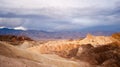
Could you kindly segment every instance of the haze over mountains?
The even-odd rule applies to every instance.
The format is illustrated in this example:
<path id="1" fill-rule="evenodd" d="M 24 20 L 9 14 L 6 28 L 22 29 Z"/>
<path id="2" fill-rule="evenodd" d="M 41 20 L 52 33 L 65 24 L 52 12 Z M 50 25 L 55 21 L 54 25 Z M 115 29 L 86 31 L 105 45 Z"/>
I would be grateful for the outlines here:
<path id="1" fill-rule="evenodd" d="M 86 29 L 74 31 L 64 31 L 50 32 L 51 31 L 47 32 L 49 31 L 35 30 L 18 30 L 6 28 L 1 28 L 0 31 L 0 35 L 7 35 L 11 34 L 12 35 L 27 36 L 33 38 L 34 40 L 38 40 L 53 39 L 76 39 L 85 37 L 88 33 L 90 33 L 94 35 L 101 35 L 108 36 L 116 32 L 118 32 L 119 28 L 118 28 L 115 30 L 111 31 L 107 30 L 109 31 L 103 30 L 104 31 L 100 30 L 93 30 L 90 28 L 86 30 Z M 102 28 L 104 27 L 99 27 Z"/>

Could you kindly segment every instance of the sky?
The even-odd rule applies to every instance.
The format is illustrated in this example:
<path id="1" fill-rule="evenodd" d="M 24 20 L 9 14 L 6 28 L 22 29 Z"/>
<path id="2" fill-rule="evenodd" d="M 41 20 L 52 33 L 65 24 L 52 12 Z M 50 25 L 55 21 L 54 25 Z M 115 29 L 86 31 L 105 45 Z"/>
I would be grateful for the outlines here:
<path id="1" fill-rule="evenodd" d="M 9 28 L 19 29 L 26 30 L 38 30 L 53 31 L 78 30 L 96 26 L 112 26 L 110 25 L 119 26 L 120 24 L 120 0 L 83 0 L 0 0 L 0 28 L 6 27 Z"/>

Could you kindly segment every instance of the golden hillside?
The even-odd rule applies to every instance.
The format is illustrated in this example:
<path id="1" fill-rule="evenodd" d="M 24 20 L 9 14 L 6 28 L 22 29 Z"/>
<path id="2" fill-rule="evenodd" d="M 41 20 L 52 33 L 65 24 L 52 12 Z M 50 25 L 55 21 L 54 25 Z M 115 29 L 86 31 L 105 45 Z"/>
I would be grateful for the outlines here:
<path id="1" fill-rule="evenodd" d="M 120 67 L 119 63 L 120 61 L 120 45 L 118 35 L 114 34 L 111 36 L 96 36 L 89 34 L 84 39 L 80 40 L 58 40 L 40 41 L 28 41 L 26 40 L 21 43 L 18 44 L 20 45 L 16 45 L 8 44 L 10 42 L 6 41 L 1 41 L 0 44 L 0 63 L 1 67 L 27 67 L 25 66 L 30 67 L 68 67 L 66 66 L 71 67 Z"/>
<path id="2" fill-rule="evenodd" d="M 6 43 L 2 42 L 0 42 L 0 56 L 4 58 L 0 59 L 2 65 L 5 65 L 2 63 L 6 63 L 7 65 L 7 63 L 12 61 L 9 61 L 11 58 L 14 63 L 16 61 L 15 65 L 18 61 L 18 64 L 21 64 L 21 67 L 24 62 L 21 61 L 25 61 L 26 64 L 25 65 L 30 66 L 29 65 L 30 63 L 34 62 L 34 63 L 39 65 L 37 66 L 43 66 L 41 65 L 48 67 L 53 67 L 51 66 L 56 67 L 67 67 L 65 66 L 74 67 L 79 67 L 79 64 L 76 62 L 67 60 L 56 55 L 41 54 L 34 53 L 30 51 L 23 49 L 18 48 Z M 3 62 L 4 59 L 6 62 Z M 27 61 L 28 61 L 28 65 L 27 65 Z"/>
<path id="3" fill-rule="evenodd" d="M 103 45 L 109 44 L 115 42 L 116 42 L 118 41 L 114 38 L 110 36 L 96 36 L 89 34 L 86 36 L 87 37 L 80 41 L 80 44 L 90 44 L 94 46 Z"/>

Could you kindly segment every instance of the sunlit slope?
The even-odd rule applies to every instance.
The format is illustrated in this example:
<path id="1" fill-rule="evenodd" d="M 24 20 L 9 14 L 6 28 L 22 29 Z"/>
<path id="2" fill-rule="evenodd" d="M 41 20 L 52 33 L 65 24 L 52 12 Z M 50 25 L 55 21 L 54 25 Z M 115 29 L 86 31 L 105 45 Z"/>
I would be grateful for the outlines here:
<path id="1" fill-rule="evenodd" d="M 90 44 L 94 46 L 103 45 L 109 44 L 115 42 L 116 42 L 118 41 L 114 38 L 110 36 L 96 36 L 89 34 L 86 36 L 87 37 L 80 41 L 80 44 Z"/>
<path id="2" fill-rule="evenodd" d="M 47 55 L 34 53 L 30 51 L 24 49 L 20 49 L 11 45 L 10 45 L 6 43 L 0 42 L 0 55 L 12 58 L 22 59 L 20 58 L 29 60 L 34 61 L 39 63 L 43 63 L 42 64 L 47 66 L 48 65 L 50 66 L 48 67 L 52 66 L 57 67 L 67 67 L 65 66 L 74 67 L 79 67 L 79 64 L 76 62 L 64 59 L 56 55 Z"/>
<path id="3" fill-rule="evenodd" d="M 73 49 L 77 48 L 81 45 L 90 44 L 95 47 L 101 45 L 105 45 L 116 42 L 120 42 L 118 40 L 110 36 L 96 36 L 89 34 L 83 39 L 81 40 L 71 40 L 73 41 L 68 40 L 64 40 L 50 41 L 46 43 L 36 46 L 34 46 L 27 49 L 30 50 L 34 52 L 34 51 L 40 53 L 49 53 L 63 51 L 69 51 Z"/>

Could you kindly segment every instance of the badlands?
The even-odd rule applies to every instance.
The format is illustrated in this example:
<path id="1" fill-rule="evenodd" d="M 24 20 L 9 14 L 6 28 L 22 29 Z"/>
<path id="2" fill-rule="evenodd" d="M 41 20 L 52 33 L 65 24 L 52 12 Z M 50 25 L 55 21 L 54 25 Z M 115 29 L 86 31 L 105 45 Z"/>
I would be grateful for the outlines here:
<path id="1" fill-rule="evenodd" d="M 84 38 L 82 39 L 77 39 L 71 40 L 73 39 L 67 40 L 53 40 L 43 41 L 45 40 L 39 41 L 35 41 L 28 37 L 21 36 L 7 35 L 1 35 L 0 38 L 0 67 L 120 67 L 120 33 L 116 33 L 110 36 L 96 36 L 89 34 Z"/>

